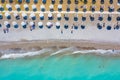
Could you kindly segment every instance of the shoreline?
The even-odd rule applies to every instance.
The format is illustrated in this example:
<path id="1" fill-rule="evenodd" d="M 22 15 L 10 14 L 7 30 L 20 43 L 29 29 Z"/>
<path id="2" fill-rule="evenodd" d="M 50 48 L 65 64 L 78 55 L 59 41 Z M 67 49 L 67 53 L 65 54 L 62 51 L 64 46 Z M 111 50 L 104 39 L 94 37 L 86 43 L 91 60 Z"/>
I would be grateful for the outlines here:
<path id="1" fill-rule="evenodd" d="M 113 56 L 117 57 L 120 56 L 120 45 L 119 43 L 105 42 L 92 41 L 84 40 L 34 40 L 32 41 L 12 41 L 6 42 L 0 41 L 0 59 L 12 59 L 25 57 L 36 56 L 40 55 L 40 57 L 51 56 L 55 56 L 53 55 L 59 56 L 66 55 L 66 54 L 70 55 L 77 54 L 73 56 L 76 56 L 78 54 L 93 54 L 99 56 Z"/>
<path id="2" fill-rule="evenodd" d="M 111 42 L 96 41 L 84 40 L 35 40 L 29 41 L 25 40 L 27 41 L 12 41 L 6 42 L 8 41 L 3 42 L 5 41 L 0 41 L 0 50 L 18 50 L 22 49 L 24 50 L 28 50 L 28 51 L 33 49 L 38 50 L 40 50 L 44 48 L 47 48 L 60 49 L 71 47 L 75 47 L 81 50 L 95 50 L 99 49 L 108 50 L 120 50 L 120 45 L 119 43 Z"/>

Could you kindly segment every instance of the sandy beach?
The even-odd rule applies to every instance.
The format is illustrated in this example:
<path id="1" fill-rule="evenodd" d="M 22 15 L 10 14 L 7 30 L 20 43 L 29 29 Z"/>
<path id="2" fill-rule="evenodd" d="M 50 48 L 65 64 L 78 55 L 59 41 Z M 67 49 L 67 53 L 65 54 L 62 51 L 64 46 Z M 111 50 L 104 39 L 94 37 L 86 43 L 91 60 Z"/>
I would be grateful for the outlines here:
<path id="1" fill-rule="evenodd" d="M 105 4 L 100 4 L 100 0 L 95 3 L 94 6 L 96 6 L 96 10 L 95 12 L 91 12 L 89 7 L 93 5 L 92 2 L 90 1 L 86 4 L 87 8 L 87 12 L 84 13 L 80 7 L 84 5 L 83 1 L 79 1 L 79 3 L 77 6 L 79 9 L 78 13 L 74 11 L 76 4 L 74 4 L 74 0 L 70 0 L 72 1 L 70 5 L 71 10 L 70 12 L 66 12 L 66 9 L 68 5 L 66 1 L 65 0 L 63 5 L 63 10 L 62 12 L 58 12 L 58 8 L 59 1 L 56 1 L 56 4 L 54 4 L 54 12 L 51 12 L 50 13 L 48 4 L 49 5 L 51 4 L 48 0 L 46 4 L 45 3 L 46 10 L 45 12 L 41 12 L 40 9 L 40 5 L 42 5 L 42 2 L 39 1 L 39 4 L 36 4 L 37 10 L 39 11 L 33 12 L 31 6 L 34 3 L 32 2 L 29 3 L 30 11 L 25 11 L 23 5 L 25 4 L 25 0 L 21 5 L 21 11 L 19 12 L 18 13 L 13 5 L 17 4 L 17 1 L 15 1 L 11 4 L 13 9 L 14 10 L 9 12 L 11 15 L 11 20 L 6 19 L 5 16 L 3 16 L 3 18 L 4 19 L 0 20 L 1 25 L 3 25 L 0 29 L 0 50 L 13 49 L 20 49 L 22 48 L 26 50 L 31 50 L 29 49 L 35 48 L 39 50 L 43 48 L 51 47 L 56 48 L 75 47 L 79 48 L 80 49 L 112 49 L 119 50 L 120 48 L 120 33 L 119 29 L 115 29 L 116 24 L 117 25 L 120 25 L 120 21 L 117 21 L 116 18 L 120 15 L 118 11 L 117 13 L 117 9 L 119 8 L 119 5 L 115 4 L 117 3 L 117 0 L 115 0 L 113 5 L 115 9 L 115 11 L 110 13 L 109 11 L 108 13 L 108 7 L 112 4 L 110 4 L 106 1 L 105 0 Z M 23 29 L 22 25 L 21 27 L 21 22 L 23 21 L 29 23 L 32 21 L 35 22 L 35 29 L 32 31 L 30 31 L 30 25 L 28 24 L 26 29 Z M 11 26 L 9 30 L 9 33 L 4 34 L 3 30 L 6 26 L 4 25 L 4 21 L 9 21 L 9 22 Z M 29 19 L 29 17 L 31 13 L 34 13 L 36 16 L 36 20 L 33 21 L 30 17 Z M 12 24 L 13 20 L 17 22 L 19 26 L 18 28 L 14 28 Z M 46 24 L 47 22 L 51 22 L 53 25 L 50 30 L 46 26 Z M 26 13 L 28 16 L 28 20 L 24 20 L 22 16 L 22 13 Z M 103 13 L 99 12 L 100 5 L 103 5 L 105 10 Z M 48 14 L 51 13 L 52 13 L 54 18 L 53 20 L 48 20 Z M 101 30 L 100 31 L 97 27 L 97 23 L 100 23 L 101 25 L 105 24 Z M 16 13 L 20 16 L 20 20 L 16 20 L 13 14 Z M 38 22 L 43 22 L 43 26 L 44 26 L 41 30 L 38 26 Z M 44 20 L 40 20 L 39 14 L 42 13 L 43 13 L 45 18 Z M 64 14 L 67 13 L 69 18 L 69 21 L 68 21 L 64 19 Z M 57 14 L 60 13 L 61 13 L 61 21 L 58 21 L 57 18 Z M 56 22 L 60 22 L 60 29 L 56 29 Z M 98 18 L 101 13 L 103 17 L 103 20 L 101 21 L 98 20 Z M 93 21 L 90 20 L 90 15 L 94 15 L 95 20 Z M 111 22 L 107 20 L 108 16 L 109 14 L 112 18 Z M 78 21 L 74 21 L 74 16 L 77 15 L 78 15 Z M 8 12 L 6 7 L 5 9 L 6 10 L 0 13 L 3 15 L 7 12 Z M 86 21 L 82 21 L 82 17 L 83 15 L 86 16 Z M 7 3 L 10 3 L 7 1 L 6 0 L 5 4 L 0 3 L 1 5 L 5 7 Z M 78 26 L 78 29 L 71 28 L 73 27 L 73 23 L 76 26 Z M 66 24 L 69 26 L 68 29 L 65 29 L 64 26 Z M 85 29 L 81 29 L 81 25 L 85 25 Z M 111 30 L 107 30 L 108 25 L 109 26 L 111 26 Z"/>
<path id="2" fill-rule="evenodd" d="M 17 51 L 22 50 L 30 51 L 34 50 L 37 51 L 42 49 L 45 48 L 60 49 L 72 47 L 75 47 L 80 50 L 95 50 L 99 49 L 108 50 L 120 50 L 120 44 L 116 43 L 102 42 L 89 41 L 81 40 L 47 40 L 49 41 L 45 40 L 40 40 L 38 41 L 26 41 L 10 42 L 0 42 L 0 50 L 17 50 L 15 51 L 19 50 Z"/>

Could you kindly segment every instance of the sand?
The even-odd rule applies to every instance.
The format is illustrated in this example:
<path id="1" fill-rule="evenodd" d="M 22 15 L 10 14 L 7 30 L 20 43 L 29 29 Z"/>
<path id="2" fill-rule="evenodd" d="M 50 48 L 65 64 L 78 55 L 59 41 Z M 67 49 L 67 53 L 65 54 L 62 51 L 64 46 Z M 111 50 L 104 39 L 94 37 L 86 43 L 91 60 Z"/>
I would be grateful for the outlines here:
<path id="1" fill-rule="evenodd" d="M 1 29 L 0 27 L 0 50 L 14 49 L 18 50 L 22 48 L 26 50 L 30 50 L 33 48 L 35 48 L 39 50 L 43 48 L 51 47 L 54 48 L 58 48 L 73 47 L 71 46 L 76 47 L 80 49 L 120 49 L 120 31 L 118 30 L 114 30 L 114 28 L 117 23 L 120 24 L 120 22 L 118 22 L 116 21 L 116 17 L 120 15 L 117 11 L 116 13 L 116 11 L 119 7 L 116 3 L 117 0 L 114 1 L 115 12 L 109 13 L 108 12 L 108 6 L 111 5 L 107 2 L 105 2 L 105 12 L 101 13 L 104 17 L 104 19 L 103 21 L 99 21 L 98 19 L 99 13 L 100 1 L 98 1 L 95 5 L 97 6 L 96 10 L 97 11 L 93 13 L 89 12 L 90 10 L 90 8 L 89 7 L 93 4 L 91 4 L 91 0 L 89 0 L 90 2 L 88 2 L 87 6 L 88 12 L 84 13 L 83 13 L 81 8 L 79 8 L 79 12 L 77 12 L 78 16 L 78 21 L 73 21 L 74 15 L 77 13 L 73 12 L 74 10 L 75 4 L 73 4 L 69 5 L 71 6 L 71 12 L 68 13 L 69 15 L 70 20 L 69 21 L 65 21 L 63 17 L 64 14 L 66 9 L 67 4 L 66 1 L 64 2 L 63 6 L 62 19 L 63 20 L 59 21 L 61 24 L 61 28 L 57 30 L 55 26 L 55 22 L 57 22 L 57 18 L 56 16 L 58 12 L 57 11 L 57 7 L 58 3 L 59 2 L 56 2 L 57 4 L 53 5 L 55 6 L 55 10 L 57 12 L 52 12 L 54 13 L 54 20 L 49 20 L 49 21 L 53 23 L 53 27 L 50 29 L 49 29 L 45 26 L 48 21 L 48 18 L 47 16 L 49 12 L 49 8 L 48 4 L 50 4 L 50 2 L 47 2 L 46 7 L 46 12 L 44 13 L 45 17 L 45 20 L 42 21 L 44 25 L 44 28 L 42 29 L 39 28 L 37 24 L 38 22 L 42 22 L 41 21 L 39 18 L 39 13 L 42 11 L 35 12 L 35 14 L 37 17 L 38 18 L 34 21 L 36 25 L 36 26 L 35 30 L 31 31 L 30 32 L 29 24 L 26 29 L 23 29 L 22 26 L 20 26 L 18 27 L 20 28 L 16 29 L 12 26 L 11 25 L 10 32 L 6 34 L 3 33 L 3 28 L 5 27 L 4 25 Z M 21 13 L 23 13 L 24 11 L 23 7 L 24 1 L 21 5 L 22 11 L 17 13 L 20 14 L 20 20 L 15 20 L 15 19 L 12 14 L 12 19 L 11 20 L 7 20 L 4 15 L 4 19 L 2 20 L 0 20 L 0 23 L 3 25 L 6 20 L 10 22 L 10 25 L 14 21 L 16 21 L 19 25 L 21 25 L 21 21 L 25 21 L 22 18 Z M 97 24 L 98 22 L 102 24 L 105 23 L 105 26 L 102 30 L 98 30 L 97 28 Z M 71 33 L 71 28 L 73 25 L 73 24 L 77 25 L 79 27 L 78 29 L 78 30 L 73 29 L 73 33 Z M 92 13 L 92 16 L 94 13 L 95 17 L 95 21 L 90 21 L 89 17 Z M 113 21 L 107 21 L 107 18 L 108 14 L 111 14 L 113 19 L 111 20 Z M 83 22 L 81 19 L 81 16 L 86 14 L 87 20 Z M 112 30 L 109 31 L 105 28 L 109 25 L 113 26 L 112 27 Z M 68 29 L 64 29 L 64 24 L 68 24 L 69 26 L 69 28 Z M 43 3 L 39 2 L 40 3 L 35 5 L 37 5 L 37 9 L 40 10 L 40 5 Z M 82 25 L 86 25 L 85 31 L 84 29 L 83 31 L 80 27 Z M 78 7 L 83 6 L 83 2 L 80 2 Z M 31 8 L 29 12 L 26 12 L 24 13 L 27 13 L 29 16 L 32 10 Z M 15 8 L 12 9 L 14 10 L 9 13 L 13 14 L 15 12 Z M 28 22 L 32 21 L 30 18 L 26 21 Z M 18 3 L 16 2 L 12 3 L 14 4 Z M 1 4 L 4 6 L 7 4 Z M 6 12 L 2 12 L 3 15 Z M 62 35 L 61 31 L 62 29 L 63 33 Z M 72 0 L 72 3 L 73 3 L 74 0 Z M 31 2 L 30 5 L 32 4 Z M 6 8 L 5 11 L 7 10 Z M 7 1 L 6 3 L 8 3 Z"/>
<path id="2" fill-rule="evenodd" d="M 120 44 L 116 43 L 99 42 L 92 41 L 78 40 L 47 40 L 49 41 L 45 40 L 41 40 L 37 41 L 27 41 L 11 42 L 0 42 L 0 50 L 17 50 L 15 51 L 20 50 L 24 50 L 29 51 L 36 50 L 40 50 L 44 48 L 60 49 L 71 47 L 75 47 L 79 49 L 80 50 L 95 50 L 99 49 L 108 50 L 120 50 Z"/>

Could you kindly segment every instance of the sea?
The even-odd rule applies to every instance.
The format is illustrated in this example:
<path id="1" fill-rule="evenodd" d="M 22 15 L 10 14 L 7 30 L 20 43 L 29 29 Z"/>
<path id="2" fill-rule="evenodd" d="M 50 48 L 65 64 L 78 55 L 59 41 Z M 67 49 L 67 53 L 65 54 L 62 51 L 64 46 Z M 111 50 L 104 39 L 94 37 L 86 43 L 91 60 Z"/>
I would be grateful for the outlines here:
<path id="1" fill-rule="evenodd" d="M 18 53 L 12 53 L 9 51 L 11 53 L 2 54 L 0 58 L 0 80 L 120 80 L 120 51 L 118 50 L 78 50 L 74 48 L 68 48 L 56 50 L 49 49 L 47 48 L 48 49 L 43 49 L 39 51 L 34 51 Z"/>

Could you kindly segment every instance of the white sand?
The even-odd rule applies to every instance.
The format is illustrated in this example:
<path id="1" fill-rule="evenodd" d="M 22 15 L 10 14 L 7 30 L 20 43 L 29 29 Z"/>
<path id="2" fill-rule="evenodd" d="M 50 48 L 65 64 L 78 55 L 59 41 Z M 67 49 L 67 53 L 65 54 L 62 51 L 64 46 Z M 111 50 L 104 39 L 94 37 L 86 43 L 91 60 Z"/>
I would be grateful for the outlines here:
<path id="1" fill-rule="evenodd" d="M 61 30 L 54 29 L 56 28 L 54 27 L 50 28 L 52 29 L 48 29 L 45 27 L 42 29 L 36 29 L 32 31 L 31 31 L 28 29 L 27 29 L 20 31 L 13 29 L 15 30 L 8 32 L 10 33 L 4 34 L 1 27 L 0 30 L 0 41 L 13 41 L 28 40 L 42 40 L 57 39 L 65 39 L 70 40 L 74 39 L 79 40 L 91 40 L 96 41 L 111 42 L 116 42 L 120 43 L 120 31 L 118 30 L 111 30 L 109 31 L 105 29 L 107 28 L 105 28 L 101 30 L 99 30 L 95 27 L 90 26 L 92 27 L 88 27 L 84 30 L 80 29 L 80 26 L 78 30 L 74 30 L 72 35 L 70 29 L 65 30 L 64 28 L 63 30 L 63 34 L 61 34 Z"/>

